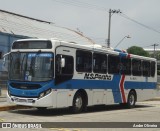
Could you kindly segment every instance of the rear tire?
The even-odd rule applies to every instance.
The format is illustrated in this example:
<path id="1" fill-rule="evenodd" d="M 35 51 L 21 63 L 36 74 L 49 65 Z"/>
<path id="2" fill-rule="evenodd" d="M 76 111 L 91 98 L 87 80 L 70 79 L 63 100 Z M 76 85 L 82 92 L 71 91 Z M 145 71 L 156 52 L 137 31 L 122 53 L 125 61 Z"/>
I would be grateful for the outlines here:
<path id="1" fill-rule="evenodd" d="M 83 108 L 84 110 L 86 106 L 84 103 L 86 102 L 84 102 L 84 98 L 83 98 L 81 93 L 76 93 L 73 100 L 72 112 L 74 113 L 78 113 L 82 112 Z"/>
<path id="2" fill-rule="evenodd" d="M 135 107 L 136 99 L 136 93 L 134 91 L 130 91 L 129 96 L 128 94 L 127 107 L 130 108 L 134 108 Z"/>

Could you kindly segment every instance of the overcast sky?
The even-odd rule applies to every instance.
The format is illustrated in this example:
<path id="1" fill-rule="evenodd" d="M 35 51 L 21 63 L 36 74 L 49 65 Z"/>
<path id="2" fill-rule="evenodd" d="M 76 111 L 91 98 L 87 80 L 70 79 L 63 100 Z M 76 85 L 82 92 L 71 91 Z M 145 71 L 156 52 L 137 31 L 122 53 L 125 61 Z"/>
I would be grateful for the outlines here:
<path id="1" fill-rule="evenodd" d="M 87 36 L 91 38 L 96 42 L 100 44 L 104 44 L 108 36 L 108 22 L 109 16 L 108 12 L 110 8 L 113 9 L 121 9 L 122 13 L 135 20 L 139 22 L 156 30 L 156 31 L 151 30 L 144 27 L 132 21 L 121 16 L 116 14 L 112 15 L 111 24 L 111 46 L 113 47 L 122 40 L 126 36 L 128 35 L 132 38 L 125 38 L 120 44 L 117 48 L 123 49 L 127 49 L 129 47 L 134 45 L 149 48 L 153 48 L 153 46 L 148 46 L 156 43 L 160 44 L 160 0 L 0 0 L 0 9 L 39 19 L 52 22 L 60 26 L 67 27 L 72 29 L 77 30 L 77 28 Z M 160 46 L 156 47 L 159 48 Z"/>

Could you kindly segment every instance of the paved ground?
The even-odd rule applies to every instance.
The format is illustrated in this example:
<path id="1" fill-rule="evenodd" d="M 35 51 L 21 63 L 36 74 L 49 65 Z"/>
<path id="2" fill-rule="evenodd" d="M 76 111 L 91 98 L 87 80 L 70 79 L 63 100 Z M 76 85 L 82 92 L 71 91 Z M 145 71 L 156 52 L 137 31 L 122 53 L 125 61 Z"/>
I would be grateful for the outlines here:
<path id="1" fill-rule="evenodd" d="M 3 122 L 54 122 L 148 122 L 160 122 L 160 101 L 145 101 L 147 102 L 143 102 L 137 103 L 137 104 L 136 108 L 132 109 L 125 109 L 118 105 L 113 105 L 102 107 L 90 107 L 86 113 L 78 114 L 72 114 L 66 109 L 50 109 L 44 112 L 39 112 L 35 109 L 34 108 L 30 109 L 21 109 L 6 111 L 1 111 L 0 114 L 0 121 Z M 60 131 L 82 131 L 103 130 L 107 130 L 109 129 L 99 129 L 93 128 L 95 129 L 87 128 L 68 128 L 70 129 L 64 128 L 51 128 L 51 127 L 47 129 L 31 129 L 34 130 L 48 130 L 53 131 L 51 130 Z M 140 130 L 145 130 L 159 131 L 160 129 L 153 128 L 151 129 L 142 129 Z M 127 131 L 127 129 L 118 129 L 119 131 L 120 130 Z M 109 130 L 118 130 L 116 129 L 115 129 L 110 128 Z M 136 129 L 128 129 L 131 130 L 138 130 Z M 13 129 L 15 130 L 17 131 L 17 129 Z M 26 129 L 24 130 L 28 130 L 30 129 Z M 94 123 L 97 124 L 99 123 Z"/>
<path id="2" fill-rule="evenodd" d="M 43 123 L 50 122 L 96 122 L 96 123 L 93 124 L 101 124 L 97 122 L 107 122 L 106 124 L 116 124 L 113 126 L 115 126 L 120 123 L 107 123 L 110 122 L 148 122 L 160 122 L 160 97 L 158 97 L 150 101 L 141 102 L 137 103 L 137 104 L 136 108 L 132 109 L 126 109 L 118 105 L 111 105 L 103 107 L 97 106 L 99 107 L 90 107 L 86 113 L 76 114 L 71 114 L 69 110 L 65 109 L 50 109 L 46 111 L 42 112 L 38 112 L 37 109 L 33 108 L 25 109 L 19 109 L 23 107 L 18 107 L 14 105 L 9 105 L 6 101 L 6 90 L 2 90 L 2 94 L 0 97 L 0 109 L 4 109 L 6 111 L 0 111 L 0 122 L 6 123 L 11 122 L 37 122 L 35 123 L 41 122 L 45 122 Z M 132 130 L 135 131 L 140 130 L 144 131 L 148 130 L 155 131 L 159 131 L 160 129 L 156 128 L 152 128 L 130 129 L 123 128 L 119 129 L 112 128 L 106 129 L 108 128 L 56 128 L 50 127 L 46 129 L 23 129 L 24 130 L 28 131 L 31 130 L 35 130 L 39 131 L 43 130 L 48 131 L 46 130 L 53 131 L 102 131 L 106 131 L 110 130 L 113 131 L 117 130 L 124 131 Z M 10 131 L 11 129 L 1 129 L 0 130 Z M 17 131 L 22 130 L 22 129 L 12 129 L 13 130 Z M 8 108 L 3 108 L 5 107 L 10 107 Z"/>

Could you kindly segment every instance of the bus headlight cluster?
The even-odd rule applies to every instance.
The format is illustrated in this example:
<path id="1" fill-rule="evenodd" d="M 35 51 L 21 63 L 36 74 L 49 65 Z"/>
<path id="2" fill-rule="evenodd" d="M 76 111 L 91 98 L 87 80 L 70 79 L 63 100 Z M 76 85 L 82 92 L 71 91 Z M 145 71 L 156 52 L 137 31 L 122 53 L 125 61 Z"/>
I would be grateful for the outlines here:
<path id="1" fill-rule="evenodd" d="M 39 99 L 49 94 L 50 92 L 51 94 L 52 89 L 50 87 L 49 89 L 45 91 L 40 93 L 39 95 Z"/>

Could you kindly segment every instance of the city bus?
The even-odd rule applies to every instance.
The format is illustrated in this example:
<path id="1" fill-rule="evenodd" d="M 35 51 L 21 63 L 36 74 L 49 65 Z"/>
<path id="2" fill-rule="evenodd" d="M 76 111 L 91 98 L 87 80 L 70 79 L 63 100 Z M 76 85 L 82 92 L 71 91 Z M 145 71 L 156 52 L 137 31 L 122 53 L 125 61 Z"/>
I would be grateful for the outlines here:
<path id="1" fill-rule="evenodd" d="M 108 105 L 117 103 L 129 108 L 135 107 L 135 102 L 147 100 L 156 96 L 157 80 L 157 59 L 129 54 L 123 51 L 106 48 L 98 44 L 90 45 L 85 45 L 73 42 L 69 42 L 57 39 L 56 37 L 51 39 L 24 39 L 15 41 L 12 45 L 11 50 L 5 57 L 9 59 L 8 70 L 9 77 L 8 84 L 8 89 L 7 98 L 8 102 L 20 105 L 35 107 L 40 110 L 43 110 L 49 108 L 70 108 L 75 113 L 79 113 L 86 110 L 88 106 L 101 105 Z"/>

